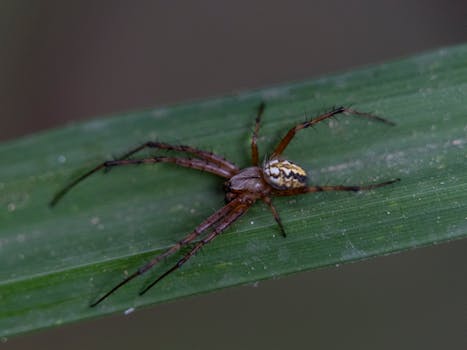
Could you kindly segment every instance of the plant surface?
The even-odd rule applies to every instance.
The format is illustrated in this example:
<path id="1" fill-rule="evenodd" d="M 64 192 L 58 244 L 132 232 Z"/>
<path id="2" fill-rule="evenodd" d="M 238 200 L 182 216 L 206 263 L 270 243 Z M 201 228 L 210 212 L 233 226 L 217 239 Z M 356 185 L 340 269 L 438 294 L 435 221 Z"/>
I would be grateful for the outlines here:
<path id="1" fill-rule="evenodd" d="M 67 126 L 0 145 L 0 336 L 6 336 L 161 302 L 301 271 L 334 265 L 455 239 L 467 236 L 467 68 L 465 61 L 467 46 L 459 46 L 329 77 L 198 102 L 119 115 Z M 396 123 L 394 127 L 345 116 L 303 131 L 295 138 L 285 153 L 287 158 L 305 167 L 311 174 L 310 184 L 368 184 L 396 178 L 403 179 L 399 183 L 367 192 L 355 193 L 322 193 L 275 199 L 288 236 L 283 238 L 267 207 L 260 202 L 227 231 L 189 262 L 142 297 L 137 294 L 181 256 L 176 255 L 118 291 L 95 309 L 88 305 L 126 275 L 177 241 L 223 204 L 222 179 L 207 174 L 166 164 L 117 168 L 108 173 L 94 175 L 76 187 L 53 210 L 47 205 L 54 194 L 70 180 L 106 159 L 110 159 L 145 141 L 153 140 L 190 145 L 222 154 L 242 168 L 250 164 L 249 144 L 256 108 L 261 100 L 267 104 L 259 139 L 261 157 L 274 146 L 290 126 L 329 109 L 332 105 L 343 105 L 377 114 Z M 156 154 L 148 150 L 141 155 Z"/>

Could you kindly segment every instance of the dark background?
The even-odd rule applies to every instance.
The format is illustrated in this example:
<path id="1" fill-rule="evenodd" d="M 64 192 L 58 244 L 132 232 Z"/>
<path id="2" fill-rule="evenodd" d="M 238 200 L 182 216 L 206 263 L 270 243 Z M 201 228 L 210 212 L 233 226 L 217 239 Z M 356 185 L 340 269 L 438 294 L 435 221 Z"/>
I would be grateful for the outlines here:
<path id="1" fill-rule="evenodd" d="M 384 1 L 134 1 L 43 1 L 0 1 L 0 140 L 8 140 L 36 131 L 95 116 L 226 94 L 242 90 L 304 79 L 407 56 L 424 51 L 467 41 L 467 1 L 402 0 Z M 467 272 L 465 256 L 467 244 L 466 240 L 325 270 L 310 272 L 170 303 L 133 313 L 80 323 L 11 339 L 2 339 L 2 346 L 14 349 L 45 348 L 53 349 L 136 348 L 179 349 L 183 348 L 226 349 L 250 348 L 379 349 L 465 349 L 467 345 Z"/>

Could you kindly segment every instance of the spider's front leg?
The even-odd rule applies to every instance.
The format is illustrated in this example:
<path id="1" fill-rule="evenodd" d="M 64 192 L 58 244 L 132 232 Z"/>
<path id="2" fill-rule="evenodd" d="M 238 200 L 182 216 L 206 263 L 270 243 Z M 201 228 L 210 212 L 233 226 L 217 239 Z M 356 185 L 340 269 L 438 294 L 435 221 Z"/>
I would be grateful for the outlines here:
<path id="1" fill-rule="evenodd" d="M 318 123 L 334 116 L 338 114 L 346 114 L 358 116 L 370 119 L 377 121 L 382 122 L 389 125 L 395 125 L 395 123 L 375 115 L 369 113 L 361 112 L 355 110 L 350 108 L 342 107 L 338 107 L 327 113 L 321 115 L 308 121 L 301 123 L 290 129 L 286 135 L 284 136 L 276 147 L 271 156 L 270 159 L 274 159 L 279 157 L 286 148 L 297 132 L 301 130 L 312 126 Z"/>
<path id="2" fill-rule="evenodd" d="M 225 216 L 217 225 L 212 231 L 212 232 L 199 242 L 184 256 L 174 265 L 168 270 L 154 281 L 143 289 L 139 294 L 142 295 L 168 275 L 178 269 L 184 264 L 192 257 L 202 248 L 211 241 L 218 236 L 224 231 L 247 211 L 252 204 L 240 203 L 235 206 L 230 213 Z"/>
<path id="3" fill-rule="evenodd" d="M 117 161 L 124 160 L 146 148 L 167 150 L 174 151 L 182 152 L 194 155 L 206 161 L 217 165 L 221 168 L 233 174 L 239 171 L 239 168 L 234 164 L 227 160 L 222 157 L 210 152 L 204 151 L 190 146 L 182 145 L 172 145 L 165 143 L 152 141 L 148 141 L 133 149 L 129 151 L 119 158 L 116 159 Z"/>
<path id="4" fill-rule="evenodd" d="M 205 160 L 196 158 L 188 158 L 170 157 L 160 156 L 158 157 L 139 159 L 130 159 L 107 161 L 104 162 L 77 178 L 64 187 L 63 189 L 56 193 L 50 203 L 50 206 L 55 206 L 61 198 L 79 183 L 88 177 L 102 169 L 106 169 L 117 166 L 143 164 L 166 163 L 172 163 L 180 166 L 199 170 L 211 173 L 224 178 L 229 178 L 233 176 L 232 171 L 224 168 Z"/>
<path id="5" fill-rule="evenodd" d="M 214 228 L 212 232 L 220 233 L 224 230 L 241 215 L 247 210 L 249 206 L 245 207 L 240 198 L 239 198 L 232 201 L 217 211 L 205 220 L 199 225 L 189 234 L 164 252 L 156 256 L 144 265 L 139 268 L 132 274 L 127 277 L 90 305 L 91 307 L 95 307 L 121 287 L 149 270 L 165 258 L 177 252 L 183 247 L 191 243 L 203 233 L 218 223 L 217 227 Z M 177 268 L 173 268 L 165 273 L 149 286 L 145 288 L 141 294 L 146 291 L 157 282 Z M 206 239 L 212 236 L 212 233 L 198 244 L 194 249 L 203 242 L 202 246 L 207 243 Z M 186 256 L 195 254 L 192 249 L 192 251 Z M 184 260 L 188 260 L 185 255 Z M 196 249 L 199 250 L 201 246 Z M 213 239 L 213 236 L 209 241 Z"/>

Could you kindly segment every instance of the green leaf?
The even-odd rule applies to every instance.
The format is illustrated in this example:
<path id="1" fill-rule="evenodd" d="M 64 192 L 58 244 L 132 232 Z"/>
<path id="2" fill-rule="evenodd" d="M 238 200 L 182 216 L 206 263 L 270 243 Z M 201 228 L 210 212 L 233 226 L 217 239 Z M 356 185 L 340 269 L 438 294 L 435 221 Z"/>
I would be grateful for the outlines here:
<path id="1" fill-rule="evenodd" d="M 6 336 L 152 304 L 310 269 L 339 264 L 467 236 L 467 64 L 467 46 L 459 46 L 390 63 L 315 80 L 182 105 L 124 114 L 68 126 L 0 145 L 0 335 Z M 312 184 L 368 184 L 398 178 L 403 180 L 393 185 L 362 193 L 322 193 L 274 199 L 288 235 L 284 240 L 269 210 L 261 203 L 256 204 L 247 214 L 178 271 L 172 274 L 142 297 L 137 293 L 172 265 L 181 254 L 170 258 L 119 290 L 97 307 L 90 309 L 89 304 L 150 258 L 172 245 L 223 204 L 222 179 L 208 174 L 167 164 L 115 168 L 108 174 L 96 174 L 77 186 L 54 209 L 47 206 L 53 195 L 69 181 L 104 160 L 123 153 L 144 141 L 157 140 L 178 144 L 186 144 L 219 153 L 244 168 L 250 164 L 250 141 L 256 107 L 263 99 L 267 104 L 259 139 L 260 153 L 266 155 L 291 126 L 337 105 L 343 105 L 382 116 L 396 123 L 394 127 L 353 117 L 342 116 L 300 132 L 285 152 L 285 156 L 309 170 Z M 145 151 L 140 156 L 151 156 L 155 151 Z"/>

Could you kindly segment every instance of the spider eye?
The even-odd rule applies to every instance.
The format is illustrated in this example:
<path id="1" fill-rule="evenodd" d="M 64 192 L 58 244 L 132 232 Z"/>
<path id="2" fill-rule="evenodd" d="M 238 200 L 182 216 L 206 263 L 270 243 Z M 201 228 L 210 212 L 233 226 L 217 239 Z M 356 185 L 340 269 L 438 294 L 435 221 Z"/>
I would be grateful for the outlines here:
<path id="1" fill-rule="evenodd" d="M 282 160 L 274 159 L 266 162 L 263 166 L 263 170 L 265 179 L 269 184 L 275 188 L 280 189 L 287 189 L 298 188 L 303 187 L 307 185 L 307 175 L 304 169 L 297 165 L 287 160 Z"/>

